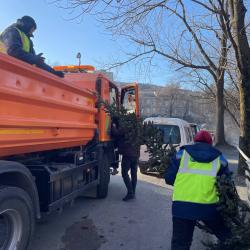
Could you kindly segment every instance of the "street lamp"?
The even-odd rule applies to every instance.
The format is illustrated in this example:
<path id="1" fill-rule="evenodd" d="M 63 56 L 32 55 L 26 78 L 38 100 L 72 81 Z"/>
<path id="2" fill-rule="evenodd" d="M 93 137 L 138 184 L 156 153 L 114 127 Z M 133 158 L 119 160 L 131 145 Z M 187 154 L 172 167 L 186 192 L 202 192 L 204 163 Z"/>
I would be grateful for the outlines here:
<path id="1" fill-rule="evenodd" d="M 81 53 L 79 51 L 76 56 L 76 57 L 79 61 L 79 68 L 81 64 Z"/>

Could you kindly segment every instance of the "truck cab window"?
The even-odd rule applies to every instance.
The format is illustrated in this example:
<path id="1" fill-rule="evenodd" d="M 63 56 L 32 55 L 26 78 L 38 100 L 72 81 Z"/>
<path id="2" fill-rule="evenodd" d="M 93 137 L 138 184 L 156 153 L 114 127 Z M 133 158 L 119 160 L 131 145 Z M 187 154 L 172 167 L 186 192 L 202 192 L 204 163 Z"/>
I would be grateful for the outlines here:
<path id="1" fill-rule="evenodd" d="M 128 112 L 129 113 L 135 113 L 136 111 L 136 99 L 135 95 L 134 90 L 130 90 L 132 91 L 129 91 L 125 93 L 123 105 L 124 107 Z"/>

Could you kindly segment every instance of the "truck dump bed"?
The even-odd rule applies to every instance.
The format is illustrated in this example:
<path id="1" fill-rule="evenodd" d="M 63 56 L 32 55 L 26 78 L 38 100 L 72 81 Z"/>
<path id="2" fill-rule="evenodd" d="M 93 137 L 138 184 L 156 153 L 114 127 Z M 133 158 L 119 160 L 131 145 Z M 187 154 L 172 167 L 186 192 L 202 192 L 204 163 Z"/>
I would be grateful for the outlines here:
<path id="1" fill-rule="evenodd" d="M 84 145 L 92 139 L 96 128 L 95 119 L 95 115 L 97 111 L 95 108 L 95 98 L 93 94 L 86 89 L 82 89 L 65 80 L 32 66 L 8 56 L 0 53 L 0 157 L 40 151 L 70 147 Z"/>

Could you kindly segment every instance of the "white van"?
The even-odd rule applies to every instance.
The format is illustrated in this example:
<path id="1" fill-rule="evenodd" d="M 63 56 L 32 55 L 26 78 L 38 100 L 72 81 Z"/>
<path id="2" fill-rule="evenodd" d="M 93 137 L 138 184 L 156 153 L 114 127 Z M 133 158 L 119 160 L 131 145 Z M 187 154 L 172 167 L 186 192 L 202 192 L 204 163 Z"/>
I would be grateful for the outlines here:
<path id="1" fill-rule="evenodd" d="M 171 139 L 171 144 L 177 146 L 177 151 L 181 146 L 189 144 L 193 144 L 193 134 L 191 124 L 182 119 L 174 118 L 156 117 L 152 117 L 144 120 L 144 122 L 153 122 L 154 125 L 163 131 L 164 137 L 164 143 L 168 144 Z M 145 173 L 147 169 L 148 168 L 147 163 L 149 159 L 149 155 L 146 151 L 147 149 L 146 145 L 142 145 L 140 151 L 139 166 L 142 173 Z"/>
<path id="2" fill-rule="evenodd" d="M 192 133 L 193 138 L 194 138 L 196 134 L 200 131 L 200 126 L 199 126 L 195 123 L 189 123 L 191 127 Z"/>

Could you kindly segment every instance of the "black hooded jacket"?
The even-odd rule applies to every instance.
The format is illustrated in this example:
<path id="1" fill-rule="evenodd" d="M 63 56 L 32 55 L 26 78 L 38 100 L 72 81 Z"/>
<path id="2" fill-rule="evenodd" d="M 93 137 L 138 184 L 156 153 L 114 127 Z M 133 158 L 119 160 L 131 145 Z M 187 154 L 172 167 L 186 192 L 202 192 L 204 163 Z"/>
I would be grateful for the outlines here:
<path id="1" fill-rule="evenodd" d="M 112 128 L 111 132 L 112 136 L 115 141 L 116 144 L 118 148 L 119 154 L 124 155 L 122 156 L 133 157 L 138 157 L 139 159 L 140 152 L 140 148 L 130 144 L 125 141 L 125 134 L 123 130 L 121 128 L 112 126 Z"/>
<path id="2" fill-rule="evenodd" d="M 39 58 L 35 53 L 33 46 L 33 43 L 30 38 L 30 34 L 29 33 L 32 28 L 36 28 L 36 23 L 31 17 L 25 16 L 20 19 L 18 19 L 16 23 L 10 26 L 6 29 L 4 31 L 0 36 L 0 40 L 4 43 L 7 49 L 7 54 L 30 64 L 37 64 L 39 59 Z M 26 34 L 30 41 L 30 49 L 29 53 L 28 53 L 23 50 L 23 46 L 21 38 L 19 33 L 17 29 L 15 28 L 17 28 Z"/>

